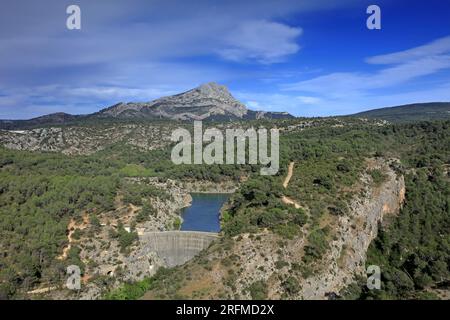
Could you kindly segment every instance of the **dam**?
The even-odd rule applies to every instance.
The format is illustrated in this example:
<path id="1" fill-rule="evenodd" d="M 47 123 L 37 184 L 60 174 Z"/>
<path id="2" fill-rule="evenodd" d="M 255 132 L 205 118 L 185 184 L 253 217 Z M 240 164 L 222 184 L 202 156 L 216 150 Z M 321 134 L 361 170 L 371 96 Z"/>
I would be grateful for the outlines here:
<path id="1" fill-rule="evenodd" d="M 156 254 L 166 267 L 172 267 L 183 264 L 194 257 L 209 246 L 211 242 L 219 238 L 220 224 L 220 209 L 227 200 L 230 195 L 209 193 L 210 194 L 192 193 L 192 204 L 183 210 L 182 214 L 183 222 L 179 231 L 153 231 L 143 232 L 140 236 L 139 241 L 142 248 L 141 254 L 145 256 L 152 252 Z"/>
<path id="2" fill-rule="evenodd" d="M 211 242 L 219 238 L 219 233 L 195 231 L 163 231 L 161 232 L 147 232 L 141 235 L 139 239 L 144 248 L 144 253 L 155 252 L 159 258 L 163 260 L 168 268 L 183 264 L 194 257 L 201 251 L 209 246 Z"/>

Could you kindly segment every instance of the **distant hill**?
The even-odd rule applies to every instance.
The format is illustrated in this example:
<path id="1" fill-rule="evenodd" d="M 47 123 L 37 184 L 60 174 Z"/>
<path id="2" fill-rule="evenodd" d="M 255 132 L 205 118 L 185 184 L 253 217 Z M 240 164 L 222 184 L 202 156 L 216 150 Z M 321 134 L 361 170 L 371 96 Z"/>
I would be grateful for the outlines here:
<path id="1" fill-rule="evenodd" d="M 55 125 L 69 123 L 74 122 L 80 119 L 84 118 L 84 116 L 71 115 L 66 113 L 55 113 L 27 120 L 0 120 L 0 129 L 8 130 L 12 130 L 31 127 L 44 126 L 50 124 Z"/>
<path id="2" fill-rule="evenodd" d="M 376 118 L 386 120 L 392 122 L 403 122 L 440 120 L 445 119 L 450 119 L 450 102 L 435 102 L 433 103 L 421 103 L 392 107 L 370 110 L 352 115 L 352 116 L 366 118 Z"/>
<path id="3" fill-rule="evenodd" d="M 171 96 L 160 98 L 149 102 L 127 103 L 119 103 L 95 113 L 88 115 L 73 115 L 62 113 L 56 113 L 28 120 L 0 120 L 0 129 L 12 130 L 29 128 L 40 126 L 63 124 L 95 120 L 169 120 L 200 120 L 221 121 L 242 120 L 265 119 L 293 118 L 293 116 L 285 112 L 272 112 L 254 111 L 250 110 L 243 104 L 234 98 L 225 86 L 210 82 L 185 92 Z"/>

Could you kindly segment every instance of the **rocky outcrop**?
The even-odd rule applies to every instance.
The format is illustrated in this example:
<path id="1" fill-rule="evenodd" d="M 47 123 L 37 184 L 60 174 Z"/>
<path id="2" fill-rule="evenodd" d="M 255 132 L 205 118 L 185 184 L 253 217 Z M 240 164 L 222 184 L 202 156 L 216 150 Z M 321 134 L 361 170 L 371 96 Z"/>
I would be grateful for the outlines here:
<path id="1" fill-rule="evenodd" d="M 94 127 L 88 126 L 58 127 L 41 128 L 29 130 L 0 130 L 0 144 L 9 149 L 18 150 L 49 152 L 60 152 L 69 155 L 88 155 L 104 149 L 107 147 L 119 142 L 138 148 L 140 150 L 151 150 L 163 147 L 169 144 L 172 128 L 168 126 L 154 124 L 156 125 L 121 124 L 123 125 L 115 125 Z"/>
<path id="2" fill-rule="evenodd" d="M 292 116 L 285 112 L 272 113 L 270 112 L 261 112 L 248 110 L 245 105 L 234 98 L 225 86 L 210 82 L 188 91 L 171 96 L 161 98 L 150 102 L 140 103 L 120 103 L 108 108 L 102 110 L 91 116 L 100 118 L 107 117 L 133 119 L 133 118 L 156 119 L 187 120 L 224 120 L 247 119 L 280 118 L 291 118 Z"/>
<path id="3" fill-rule="evenodd" d="M 147 103 L 120 103 L 104 110 L 100 111 L 96 116 L 101 117 L 134 118 L 138 116 L 146 118 L 163 118 L 177 120 L 187 120 L 189 119 L 202 120 L 215 115 L 229 116 L 236 118 L 242 118 L 247 112 L 247 108 L 233 97 L 229 92 L 226 87 L 215 83 L 208 83 L 183 93 L 158 99 Z"/>
<path id="4" fill-rule="evenodd" d="M 68 298 L 79 299 L 95 299 L 101 297 L 103 284 L 92 279 L 100 277 L 109 277 L 114 288 L 125 281 L 137 281 L 152 275 L 162 266 L 172 266 L 173 261 L 182 261 L 174 256 L 161 255 L 165 248 L 170 248 L 169 253 L 184 252 L 183 257 L 190 257 L 199 251 L 195 248 L 203 249 L 209 243 L 201 241 L 197 244 L 185 237 L 180 237 L 178 242 L 168 242 L 169 246 L 157 246 L 147 238 L 149 234 L 170 234 L 174 229 L 174 222 L 181 219 L 180 214 L 181 209 L 191 204 L 192 198 L 188 192 L 180 187 L 178 183 L 171 180 L 163 181 L 153 178 L 128 178 L 127 181 L 131 183 L 152 185 L 170 194 L 170 198 L 164 197 L 152 197 L 147 199 L 156 210 L 154 214 L 149 215 L 145 221 L 136 224 L 136 229 L 139 239 L 125 251 L 121 249 L 118 239 L 110 236 L 116 232 L 119 224 L 123 225 L 125 230 L 132 231 L 130 226 L 134 224 L 135 219 L 141 208 L 131 204 L 122 204 L 119 196 L 117 200 L 118 207 L 114 210 L 98 214 L 100 225 L 93 233 L 86 214 L 82 229 L 78 225 L 78 230 L 85 230 L 79 238 L 72 243 L 81 249 L 80 258 L 86 265 L 82 289 L 75 298 L 70 291 L 56 292 L 51 293 L 53 298 L 62 299 Z M 74 230 L 75 225 L 69 225 L 68 229 Z"/>
<path id="5" fill-rule="evenodd" d="M 355 275 L 365 275 L 366 252 L 372 240 L 377 236 L 378 226 L 388 215 L 398 212 L 404 200 L 405 185 L 403 176 L 398 176 L 384 161 L 380 160 L 373 164 L 373 168 L 381 169 L 386 175 L 385 181 L 379 187 L 374 187 L 370 175 L 366 173 L 362 176 L 361 181 L 364 185 L 362 195 L 356 197 L 351 201 L 349 214 L 339 217 L 336 227 L 336 237 L 330 244 L 330 251 L 320 264 L 324 267 L 320 272 L 309 278 L 305 279 L 300 283 L 301 289 L 298 298 L 307 299 L 326 299 L 328 293 L 337 293 L 352 282 Z"/>
<path id="6" fill-rule="evenodd" d="M 150 231 L 162 231 L 173 230 L 173 222 L 177 219 L 182 220 L 180 213 L 183 208 L 190 206 L 192 202 L 192 198 L 188 191 L 178 185 L 180 184 L 172 180 L 168 180 L 165 182 L 158 182 L 157 179 L 146 179 L 151 181 L 149 183 L 171 194 L 171 200 L 161 199 L 152 199 L 151 203 L 158 213 L 157 215 L 149 217 L 147 221 L 141 224 L 138 224 L 138 230 L 140 234 Z"/>

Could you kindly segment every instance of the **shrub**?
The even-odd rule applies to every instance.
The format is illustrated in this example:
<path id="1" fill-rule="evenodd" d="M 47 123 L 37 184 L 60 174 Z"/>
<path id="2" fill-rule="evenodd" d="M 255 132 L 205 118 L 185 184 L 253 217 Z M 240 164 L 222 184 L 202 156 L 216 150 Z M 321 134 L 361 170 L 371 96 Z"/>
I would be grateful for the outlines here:
<path id="1" fill-rule="evenodd" d="M 285 225 L 280 225 L 275 228 L 275 232 L 283 237 L 288 239 L 292 239 L 299 234 L 299 229 L 298 225 L 290 223 Z"/>
<path id="2" fill-rule="evenodd" d="M 369 173 L 372 178 L 374 184 L 377 186 L 381 185 L 386 179 L 387 177 L 381 170 L 377 169 L 374 169 L 369 172 Z"/>
<path id="3" fill-rule="evenodd" d="M 178 230 L 180 229 L 182 222 L 180 217 L 176 217 L 173 223 L 173 229 Z"/>
<path id="4" fill-rule="evenodd" d="M 248 287 L 248 291 L 253 300 L 263 300 L 267 298 L 268 290 L 267 291 L 267 286 L 264 281 L 260 280 L 261 281 L 256 281 L 253 283 Z"/>
<path id="5" fill-rule="evenodd" d="M 291 295 L 296 294 L 300 289 L 300 287 L 297 279 L 291 276 L 290 275 L 282 284 L 282 285 L 286 292 L 287 293 Z"/>
<path id="6" fill-rule="evenodd" d="M 329 246 L 326 237 L 326 232 L 322 229 L 316 229 L 311 232 L 308 237 L 308 245 L 306 245 L 304 250 L 306 255 L 302 258 L 306 263 L 310 262 L 315 259 L 320 259 L 324 253 L 325 253 Z"/>

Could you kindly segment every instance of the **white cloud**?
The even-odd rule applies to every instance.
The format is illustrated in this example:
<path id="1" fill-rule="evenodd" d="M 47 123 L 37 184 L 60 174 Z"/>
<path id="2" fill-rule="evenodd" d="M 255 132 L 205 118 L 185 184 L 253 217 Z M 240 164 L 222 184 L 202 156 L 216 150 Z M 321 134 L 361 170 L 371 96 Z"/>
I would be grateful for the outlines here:
<path id="1" fill-rule="evenodd" d="M 297 96 L 296 99 L 297 99 L 301 102 L 305 104 L 314 105 L 319 104 L 321 101 L 321 99 L 316 97 L 306 96 Z"/>
<path id="2" fill-rule="evenodd" d="M 325 99 L 323 101 L 316 109 L 316 115 L 321 115 L 325 116 L 330 115 L 346 115 L 368 110 L 385 107 L 395 106 L 415 103 L 436 102 L 443 102 L 450 101 L 450 82 L 448 82 L 432 88 L 426 88 L 419 90 L 410 90 L 402 93 L 380 94 L 370 94 L 365 92 L 354 96 L 350 99 L 333 98 Z"/>
<path id="3" fill-rule="evenodd" d="M 440 56 L 435 56 L 412 61 L 392 67 L 383 69 L 372 74 L 368 73 L 348 72 L 334 73 L 295 83 L 282 85 L 282 89 L 286 91 L 299 91 L 312 92 L 334 97 L 345 96 L 364 90 L 369 90 L 390 87 L 404 83 L 422 76 L 433 74 L 441 70 L 450 68 L 450 55 L 444 55 Z"/>
<path id="4" fill-rule="evenodd" d="M 251 110 L 266 111 L 285 111 L 294 115 L 309 116 L 317 116 L 320 111 L 318 105 L 322 102 L 319 98 L 308 96 L 274 93 L 266 93 L 246 91 L 234 92 L 235 97 L 245 103 Z"/>
<path id="5" fill-rule="evenodd" d="M 385 64 L 394 64 L 393 66 L 385 67 L 373 73 L 361 72 L 343 72 L 333 73 L 294 83 L 281 85 L 284 91 L 289 91 L 312 92 L 324 98 L 349 98 L 362 95 L 373 90 L 383 88 L 389 88 L 403 84 L 423 76 L 430 75 L 446 69 L 450 69 L 450 37 L 437 40 L 427 45 L 396 53 L 366 59 L 372 63 Z M 429 55 L 426 53 L 436 53 Z"/>
<path id="6" fill-rule="evenodd" d="M 215 59 L 200 61 L 203 57 L 217 56 L 238 61 L 252 60 L 264 64 L 278 62 L 300 50 L 299 38 L 302 32 L 300 26 L 288 25 L 281 21 L 295 21 L 290 17 L 302 12 L 322 11 L 359 3 L 360 0 L 325 0 L 305 1 L 281 0 L 173 1 L 154 0 L 106 1 L 77 0 L 82 12 L 82 31 L 68 31 L 65 26 L 67 1 L 42 0 L 38 1 L 14 0 L 3 3 L 0 12 L 0 92 L 0 113 L 3 118 L 27 118 L 51 111 L 65 111 L 71 113 L 93 112 L 118 100 L 131 101 L 142 101 L 149 100 L 167 92 L 176 92 L 187 89 L 206 81 L 230 82 L 254 77 L 258 69 L 230 68 Z M 279 106 L 283 110 L 283 104 L 290 100 L 281 96 L 267 99 L 269 107 Z M 294 98 L 292 103 L 302 102 Z M 313 102 L 307 99 L 303 103 Z"/>
<path id="7" fill-rule="evenodd" d="M 253 101 L 246 101 L 245 104 L 247 107 L 253 110 L 262 110 L 262 107 L 258 101 L 251 100 Z"/>
<path id="8" fill-rule="evenodd" d="M 218 52 L 221 56 L 227 59 L 236 61 L 247 60 L 253 60 L 264 63 L 270 63 L 282 61 L 288 55 L 294 54 L 300 50 L 300 46 L 296 43 L 297 39 L 302 33 L 302 29 L 297 27 L 292 27 L 279 23 L 261 20 L 259 21 L 250 21 L 242 23 L 232 30 L 225 40 L 226 47 Z"/>
<path id="9" fill-rule="evenodd" d="M 177 92 L 170 90 L 166 90 L 155 88 L 132 88 L 112 86 L 104 86 L 102 87 L 85 87 L 67 88 L 67 87 L 59 91 L 63 94 L 78 98 L 91 98 L 103 99 L 107 97 L 111 99 L 115 99 L 118 101 L 137 101 L 134 99 L 138 98 L 140 102 L 141 101 L 147 101 L 155 99 L 164 96 L 173 94 Z"/>
<path id="10" fill-rule="evenodd" d="M 351 97 L 326 97 L 322 98 L 302 96 L 297 95 L 291 92 L 282 94 L 276 93 L 244 92 L 239 92 L 234 95 L 245 102 L 251 109 L 267 111 L 286 111 L 297 116 L 306 116 L 310 117 L 340 115 L 346 115 L 377 108 L 422 102 L 450 101 L 450 82 L 431 88 L 391 94 L 370 94 L 366 92 L 356 94 Z"/>
<path id="11" fill-rule="evenodd" d="M 411 60 L 415 60 L 432 56 L 444 54 L 450 52 L 450 36 L 441 38 L 424 45 L 418 47 L 403 51 L 389 54 L 376 56 L 366 59 L 367 62 L 373 64 L 399 64 L 404 63 Z"/>
<path id="12" fill-rule="evenodd" d="M 450 37 L 445 37 L 421 46 L 407 50 L 368 58 L 366 62 L 375 65 L 379 65 L 379 69 L 374 72 L 336 72 L 293 83 L 286 83 L 280 86 L 283 92 L 302 101 L 298 98 L 299 94 L 313 95 L 317 99 L 314 104 L 315 109 L 309 108 L 307 99 L 297 106 L 298 112 L 295 114 L 311 115 L 312 110 L 314 115 L 350 114 L 367 109 L 419 102 L 450 101 L 450 80 L 448 71 L 439 78 L 435 78 L 432 87 L 427 86 L 425 81 L 418 89 L 414 81 L 422 77 L 450 70 Z M 382 88 L 384 93 L 379 93 Z"/>

